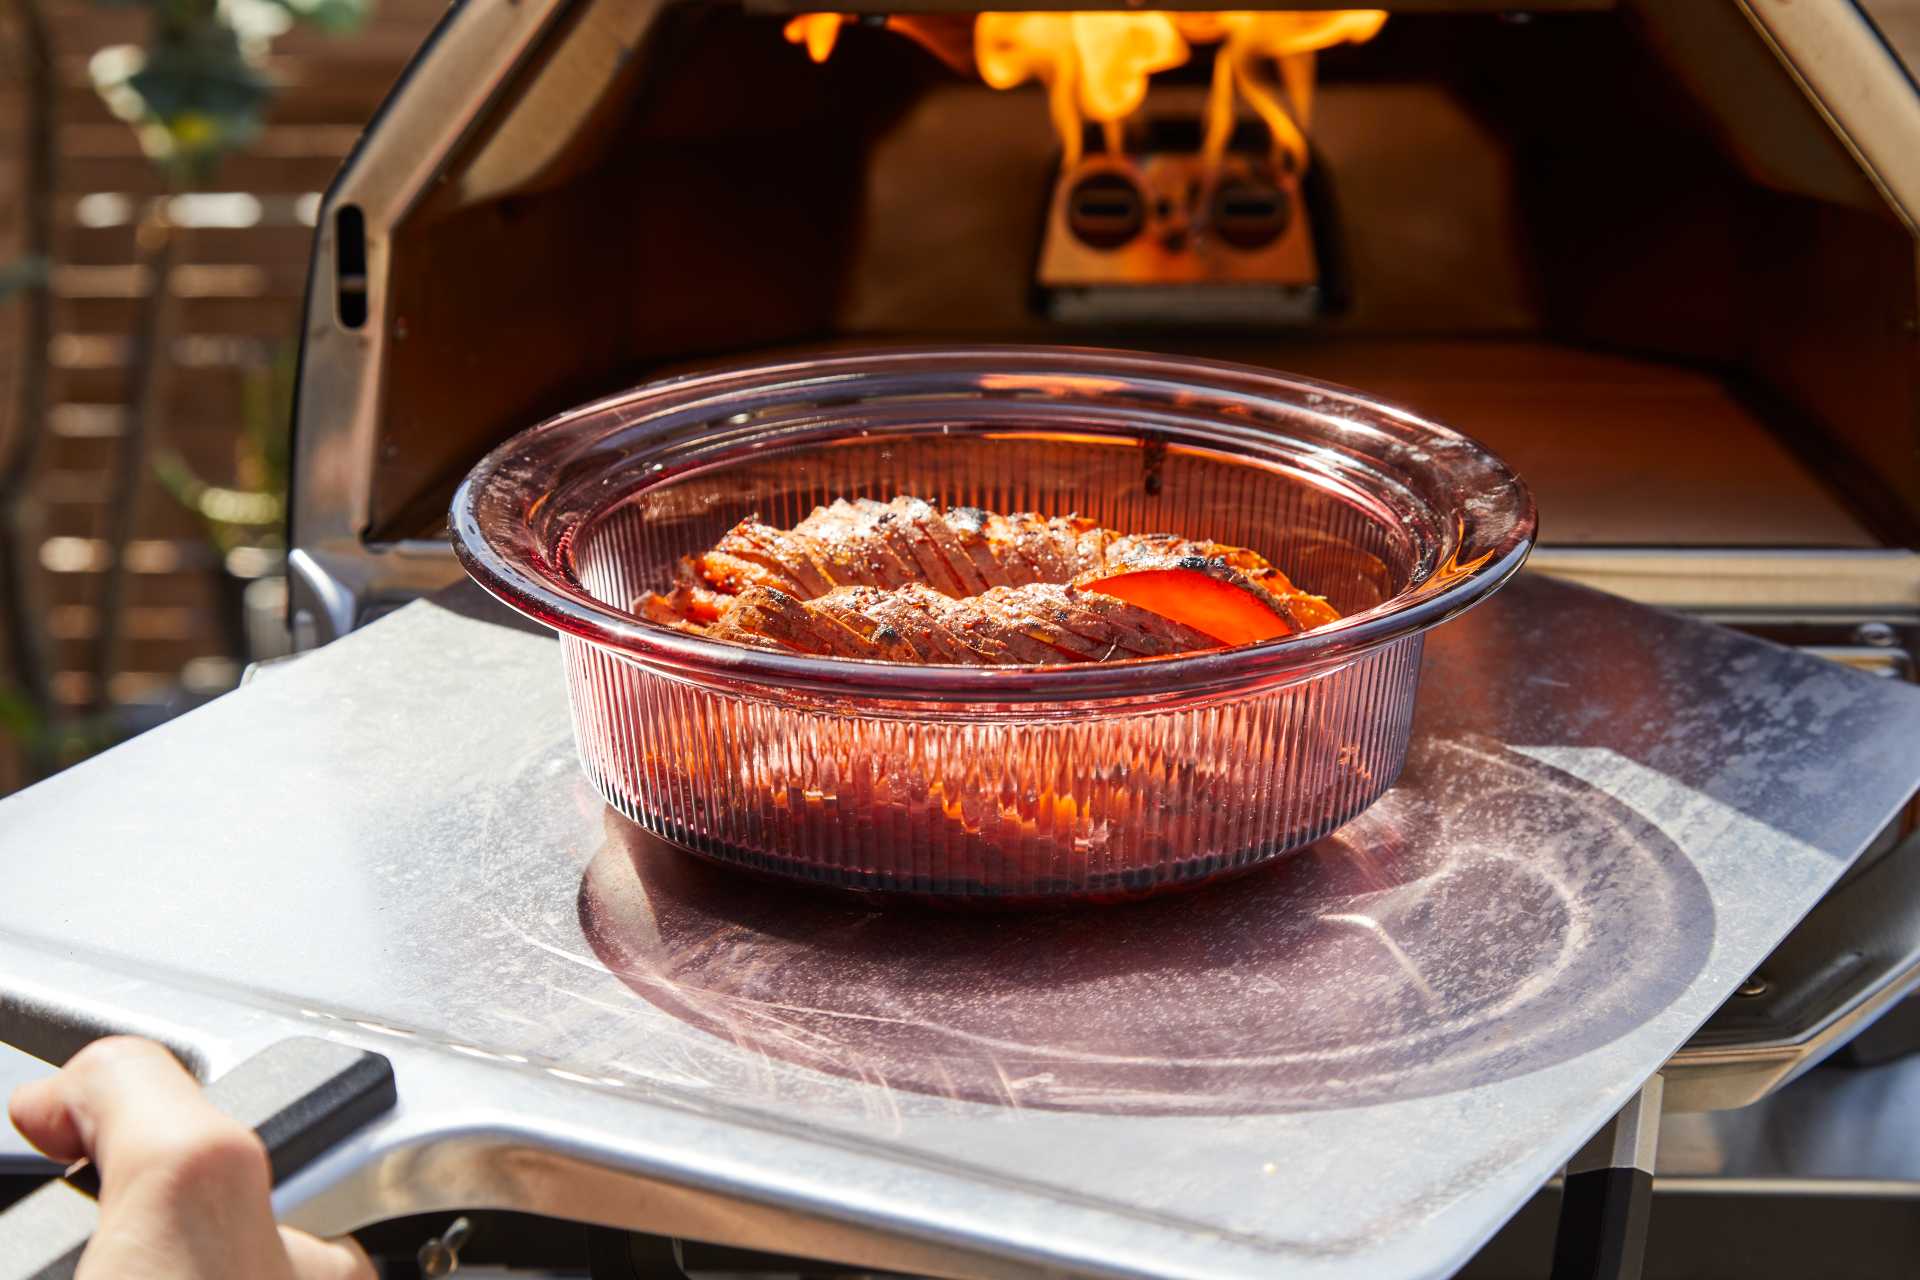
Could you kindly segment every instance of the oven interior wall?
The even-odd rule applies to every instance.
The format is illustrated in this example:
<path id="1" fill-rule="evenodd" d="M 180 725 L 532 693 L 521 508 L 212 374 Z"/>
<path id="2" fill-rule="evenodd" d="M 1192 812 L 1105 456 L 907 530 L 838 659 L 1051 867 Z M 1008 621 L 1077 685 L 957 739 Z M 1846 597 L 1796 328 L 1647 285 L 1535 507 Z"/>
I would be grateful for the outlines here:
<path id="1" fill-rule="evenodd" d="M 1914 242 L 1786 80 L 1704 15 L 1705 4 L 1548 16 L 1520 24 L 1489 15 L 1395 16 L 1374 43 L 1324 54 L 1312 132 L 1337 211 L 1349 305 L 1307 329 L 1093 329 L 1051 323 L 1032 306 L 1032 275 L 1058 150 L 1037 91 L 998 92 L 958 76 L 897 33 L 850 26 L 824 66 L 782 40 L 779 21 L 716 8 L 668 10 L 548 164 L 505 185 L 480 181 L 489 134 L 483 129 L 394 238 L 373 541 L 430 532 L 459 476 L 482 450 L 542 415 L 650 375 L 757 350 L 913 339 L 1059 341 L 1183 351 L 1297 370 L 1366 388 L 1479 435 L 1514 461 L 1540 494 L 1545 542 L 1590 545 L 1916 546 Z M 1150 112 L 1187 110 L 1206 82 L 1203 58 L 1151 94 Z"/>

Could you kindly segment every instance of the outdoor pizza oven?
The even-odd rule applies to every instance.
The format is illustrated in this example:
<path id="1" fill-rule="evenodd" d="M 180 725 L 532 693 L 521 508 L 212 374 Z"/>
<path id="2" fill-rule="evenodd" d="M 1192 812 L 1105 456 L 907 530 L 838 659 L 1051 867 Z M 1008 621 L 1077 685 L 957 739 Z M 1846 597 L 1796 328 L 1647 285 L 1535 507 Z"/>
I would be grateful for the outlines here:
<path id="1" fill-rule="evenodd" d="M 925 0 L 864 10 L 613 0 L 457 4 L 370 128 L 326 199 L 313 271 L 298 395 L 293 620 L 302 645 L 318 644 L 458 575 L 443 529 L 453 487 L 488 448 L 546 415 L 660 374 L 775 351 L 955 340 L 1087 344 L 1208 355 L 1324 378 L 1395 401 L 1482 438 L 1526 476 L 1543 512 L 1536 567 L 1646 601 L 1705 612 L 1902 675 L 1920 590 L 1920 403 L 1913 215 L 1920 209 L 1920 96 L 1863 11 L 1848 3 L 1636 3 L 1402 3 L 1315 36 L 1282 15 L 1223 33 L 1220 15 L 994 15 Z M 1119 123 L 1076 106 L 1078 100 L 1143 101 Z M 1253 55 L 1279 52 L 1285 82 L 1242 71 Z"/>
<path id="2" fill-rule="evenodd" d="M 21 858 L 0 911 L 0 1036 L 56 1060 L 105 1028 L 152 1031 L 218 1074 L 290 1026 L 390 1058 L 401 1108 L 282 1197 L 326 1231 L 477 1205 L 926 1274 L 1267 1274 L 1285 1258 L 1337 1275 L 1431 1274 L 1464 1261 L 1563 1168 L 1567 1222 L 1620 1224 L 1617 1173 L 1644 1195 L 1658 1113 L 1684 1138 L 1668 1190 L 1808 1198 L 1743 1174 L 1711 1112 L 1738 1116 L 1844 1044 L 1865 1060 L 1914 1048 L 1911 1007 L 1859 1037 L 1920 978 L 1920 839 L 1912 830 L 1920 640 L 1920 92 L 1862 4 L 1841 0 L 1549 0 L 1210 11 L 1124 7 L 986 13 L 933 0 L 816 10 L 783 1 L 457 0 L 371 125 L 322 203 L 298 375 L 290 564 L 297 659 L 194 714 L 6 802 Z M 1541 516 L 1533 570 L 1432 636 L 1408 769 L 1365 818 L 1244 889 L 1101 918 L 1081 946 L 1036 915 L 996 932 L 960 912 L 931 924 L 716 878 L 605 807 L 575 766 L 557 646 L 509 624 L 464 578 L 447 536 L 452 495 L 478 461 L 529 425 L 662 376 L 758 360 L 1011 343 L 1225 360 L 1346 385 L 1480 438 L 1525 478 Z M 1752 1212 L 1734 1236 L 1871 1246 L 1874 1236 Z M 1753 635 L 1878 674 L 1872 681 Z"/>
<path id="3" fill-rule="evenodd" d="M 1066 5 L 1043 13 L 981 13 L 938 0 L 814 10 L 797 0 L 720 4 L 622 0 L 468 0 L 450 10 L 338 176 L 319 219 L 297 396 L 291 561 L 295 642 L 314 647 L 461 577 L 445 524 L 452 491 L 482 454 L 542 418 L 654 377 L 765 356 L 898 344 L 1012 342 L 1119 347 L 1232 360 L 1347 384 L 1478 436 L 1523 474 L 1542 513 L 1533 569 L 1722 622 L 1899 680 L 1914 680 L 1920 627 L 1920 93 L 1864 6 L 1845 0 L 1562 0 L 1529 5 L 1420 0 L 1361 11 L 1314 4 L 1227 13 Z M 1774 997 L 1738 1006 L 1743 1044 L 1793 1005 L 1777 974 Z M 1861 860 L 1864 868 L 1913 831 L 1911 807 Z"/>

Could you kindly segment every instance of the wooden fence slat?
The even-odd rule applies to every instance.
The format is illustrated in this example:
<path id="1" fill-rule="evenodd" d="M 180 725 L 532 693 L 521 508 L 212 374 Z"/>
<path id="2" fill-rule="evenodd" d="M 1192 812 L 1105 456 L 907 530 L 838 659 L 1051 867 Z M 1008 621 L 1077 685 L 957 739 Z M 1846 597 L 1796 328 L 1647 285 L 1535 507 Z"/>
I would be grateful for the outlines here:
<path id="1" fill-rule="evenodd" d="M 300 194 L 325 190 L 340 167 L 341 156 L 279 156 L 244 153 L 225 158 L 207 185 L 210 190 Z M 166 195 L 169 186 L 160 171 L 140 157 L 97 158 L 71 156 L 64 158 L 57 175 L 61 194 L 75 196 L 96 192 L 122 192 L 137 195 Z"/>
<path id="2" fill-rule="evenodd" d="M 276 225 L 245 228 L 194 228 L 182 235 L 178 260 L 191 264 L 257 264 L 270 272 L 275 280 L 304 279 L 314 237 L 314 228 L 301 225 Z M 69 224 L 59 230 L 57 245 L 60 262 L 89 266 L 127 264 L 137 261 L 133 226 L 87 227 Z"/>
<path id="3" fill-rule="evenodd" d="M 335 123 L 303 124 L 269 122 L 249 148 L 249 154 L 264 158 L 285 159 L 322 157 L 337 162 L 349 152 L 359 133 L 353 126 Z M 78 160 L 124 160 L 147 164 L 147 159 L 135 134 L 119 121 L 95 123 L 65 123 L 58 132 L 58 147 L 68 163 Z"/>
<path id="4" fill-rule="evenodd" d="M 223 335 L 228 334 L 266 335 L 283 334 L 290 339 L 296 331 L 289 311 L 298 307 L 298 292 L 252 298 L 175 298 L 170 307 L 170 324 L 177 334 Z M 140 304 L 128 298 L 68 298 L 56 300 L 57 321 L 66 332 L 80 334 L 120 335 L 130 331 Z"/>
<path id="5" fill-rule="evenodd" d="M 172 420 L 239 419 L 238 407 L 244 402 L 246 379 L 239 368 L 173 368 L 167 373 L 165 411 Z M 124 371 L 117 368 L 99 369 L 55 369 L 50 380 L 53 404 L 72 402 L 89 404 L 120 403 L 125 393 Z"/>
<path id="6" fill-rule="evenodd" d="M 143 483 L 140 499 L 143 537 L 187 541 L 200 540 L 204 535 L 204 528 L 195 515 L 184 508 L 151 479 Z M 103 534 L 102 514 L 98 508 L 99 497 L 105 492 L 103 487 L 96 492 L 92 503 L 64 502 L 47 502 L 44 531 L 48 537 L 98 538 Z"/>
<path id="7" fill-rule="evenodd" d="M 343 62 L 329 73 L 323 68 L 304 68 L 298 77 L 279 81 L 266 115 L 269 123 L 357 124 L 370 114 L 390 89 L 405 64 L 396 62 L 368 67 Z M 61 120 L 69 124 L 126 127 L 110 111 L 88 80 L 65 83 L 58 104 Z"/>

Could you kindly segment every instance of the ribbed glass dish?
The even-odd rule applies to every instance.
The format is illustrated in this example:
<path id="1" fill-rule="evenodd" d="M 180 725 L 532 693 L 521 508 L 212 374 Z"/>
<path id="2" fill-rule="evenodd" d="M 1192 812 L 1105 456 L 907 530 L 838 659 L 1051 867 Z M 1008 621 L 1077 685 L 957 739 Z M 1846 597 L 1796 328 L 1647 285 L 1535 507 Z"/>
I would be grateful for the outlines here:
<path id="1" fill-rule="evenodd" d="M 1424 631 L 1489 593 L 1522 564 L 1534 534 L 1534 507 L 1522 483 L 1496 458 L 1464 436 L 1341 389 L 1235 365 L 1092 350 L 984 347 L 872 351 L 707 373 L 646 386 L 563 415 L 516 437 L 476 466 L 454 500 L 455 545 L 472 575 L 507 604 L 559 630 L 582 763 L 609 803 L 634 821 L 695 853 L 758 871 L 846 888 L 930 897 L 1009 901 L 1131 896 L 1254 866 L 1321 838 L 1360 812 L 1394 782 L 1406 755 Z M 815 657 L 726 645 L 639 621 L 631 606 L 748 514 L 785 527 L 832 499 L 906 495 L 1007 513 L 1080 514 L 1121 532 L 1169 532 L 1253 548 L 1343 613 L 1343 621 L 1297 637 L 1182 657 L 1028 667 L 923 666 Z"/>

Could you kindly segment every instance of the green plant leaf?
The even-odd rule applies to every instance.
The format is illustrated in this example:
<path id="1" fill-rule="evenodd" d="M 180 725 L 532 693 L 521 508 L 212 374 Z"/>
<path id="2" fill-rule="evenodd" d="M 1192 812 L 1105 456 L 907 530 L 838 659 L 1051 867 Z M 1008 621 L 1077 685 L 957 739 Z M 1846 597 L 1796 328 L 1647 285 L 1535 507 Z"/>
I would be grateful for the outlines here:
<path id="1" fill-rule="evenodd" d="M 268 365 L 248 369 L 243 384 L 243 459 L 248 481 L 263 491 L 285 494 L 288 482 L 293 403 L 297 365 L 297 349 L 292 343 L 275 343 Z"/>
<path id="2" fill-rule="evenodd" d="M 8 687 L 0 687 L 0 730 L 23 742 L 37 738 L 44 728 L 42 718 L 25 696 Z"/>
<path id="3" fill-rule="evenodd" d="M 48 279 L 49 265 L 46 259 L 39 257 L 25 257 L 0 267 L 0 302 L 12 295 L 35 287 Z"/>
<path id="4" fill-rule="evenodd" d="M 188 511 L 197 511 L 200 498 L 208 486 L 177 451 L 169 448 L 159 448 L 154 451 L 151 466 L 156 478 L 172 498 Z"/>
<path id="5" fill-rule="evenodd" d="M 121 45 L 98 51 L 89 62 L 96 88 L 114 112 L 134 126 L 147 153 L 189 185 L 210 175 L 220 158 L 257 138 L 272 91 L 271 83 L 249 60 L 234 29 L 213 17 L 183 23 L 162 22 L 155 42 L 144 50 Z"/>
<path id="6" fill-rule="evenodd" d="M 149 48 L 143 66 L 129 78 L 128 85 L 140 98 L 148 114 L 166 126 L 189 147 L 204 146 L 211 140 L 242 142 L 256 133 L 271 90 L 269 82 L 244 58 L 231 31 L 221 27 L 195 34 L 185 40 Z"/>
<path id="7" fill-rule="evenodd" d="M 366 22 L 372 11 L 371 0 L 271 0 L 284 8 L 297 19 L 310 24 L 324 32 L 335 35 L 348 34 L 358 30 Z"/>
<path id="8" fill-rule="evenodd" d="M 175 450 L 157 450 L 150 465 L 159 482 L 173 499 L 201 520 L 209 543 L 223 555 L 238 546 L 277 542 L 277 534 L 285 518 L 284 490 L 256 490 L 212 485 L 203 480 Z"/>
<path id="9" fill-rule="evenodd" d="M 147 47 L 114 46 L 97 51 L 88 63 L 96 87 L 114 113 L 133 125 L 145 151 L 169 173 L 176 186 L 200 186 L 211 178 L 221 158 L 258 138 L 275 87 L 257 65 L 273 38 L 298 21 L 336 35 L 358 30 L 371 11 L 372 0 L 99 0 L 107 4 L 126 3 L 150 10 L 155 34 Z"/>

